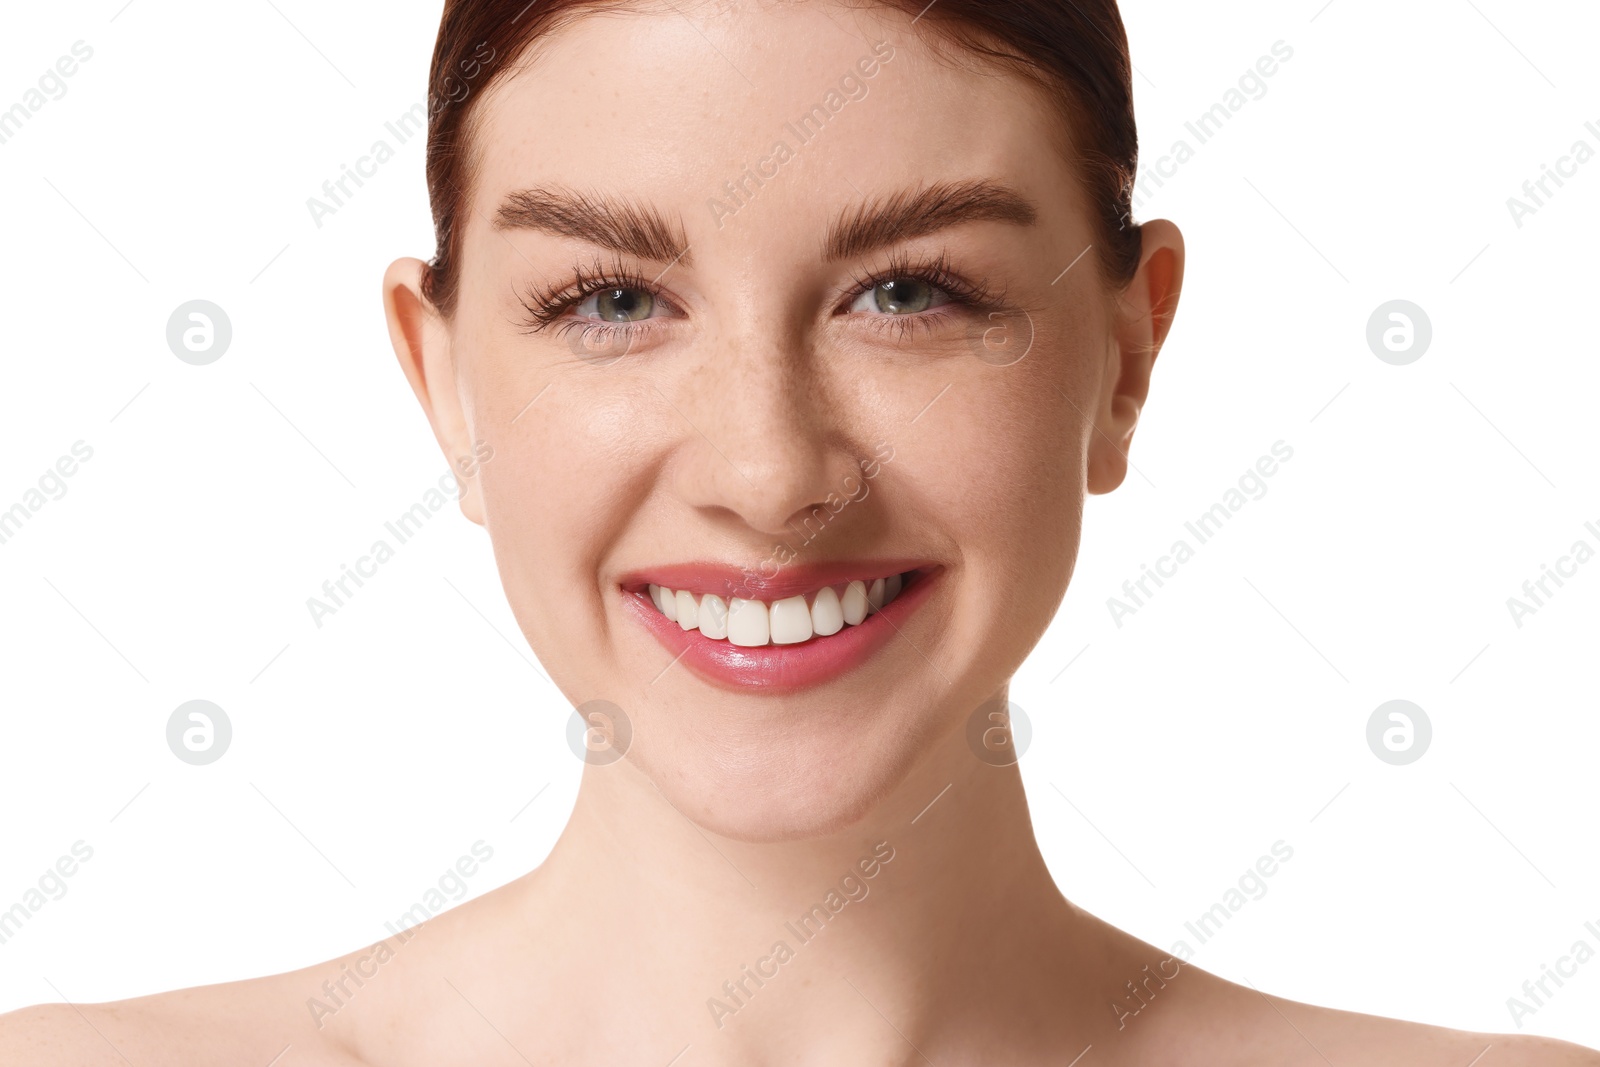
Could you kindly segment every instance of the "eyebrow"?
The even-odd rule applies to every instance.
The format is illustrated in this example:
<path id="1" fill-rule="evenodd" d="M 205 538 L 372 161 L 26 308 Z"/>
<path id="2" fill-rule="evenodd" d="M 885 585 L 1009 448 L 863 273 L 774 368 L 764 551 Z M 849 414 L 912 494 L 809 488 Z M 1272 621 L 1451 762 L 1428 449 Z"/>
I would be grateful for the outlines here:
<path id="1" fill-rule="evenodd" d="M 553 186 L 543 186 L 512 192 L 499 207 L 495 220 L 496 228 L 527 228 L 587 241 L 610 250 L 660 262 L 679 262 L 689 266 L 688 243 L 681 225 L 672 224 L 654 208 L 627 200 Z"/>
<path id="2" fill-rule="evenodd" d="M 1006 185 L 987 179 L 956 182 L 939 182 L 919 189 L 903 190 L 888 197 L 868 202 L 842 214 L 830 229 L 824 246 L 827 260 L 848 258 L 897 242 L 921 236 L 968 221 L 1001 221 L 1023 226 L 1033 225 L 1037 220 L 1037 210 L 1030 201 Z"/>

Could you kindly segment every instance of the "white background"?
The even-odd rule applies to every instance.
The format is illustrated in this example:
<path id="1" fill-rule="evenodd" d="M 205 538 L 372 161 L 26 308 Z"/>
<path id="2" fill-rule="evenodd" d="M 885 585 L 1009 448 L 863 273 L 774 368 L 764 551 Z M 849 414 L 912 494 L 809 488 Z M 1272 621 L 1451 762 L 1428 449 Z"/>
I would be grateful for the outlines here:
<path id="1" fill-rule="evenodd" d="M 1159 368 L 1124 489 L 1090 503 L 1080 564 L 1062 613 L 1018 677 L 1013 696 L 1035 725 L 1023 768 L 1043 848 L 1069 898 L 1165 948 L 1281 838 L 1295 853 L 1194 961 L 1292 998 L 1471 1029 L 1514 1030 L 1505 1001 L 1600 921 L 1600 864 L 1595 855 L 1597 560 L 1517 628 L 1505 602 L 1600 521 L 1593 334 L 1599 159 L 1517 227 L 1505 202 L 1581 138 L 1600 150 L 1594 6 L 1481 0 L 1179 3 L 1127 3 L 1146 161 L 1185 138 L 1197 152 L 1139 211 L 1179 221 L 1191 256 L 1183 307 Z M 10 107 L 79 39 L 95 54 L 0 152 L 6 345 L 0 509 L 13 505 L 79 439 L 94 455 L 0 552 L 0 646 L 3 650 L 0 909 L 11 906 L 80 838 L 94 855 L 0 952 L 0 1009 L 59 999 L 98 1001 L 291 969 L 375 941 L 478 838 L 495 849 L 470 892 L 506 882 L 540 862 L 566 819 L 581 768 L 562 737 L 569 710 L 517 635 L 480 529 L 443 512 L 319 631 L 304 603 L 433 485 L 445 466 L 394 362 L 381 318 L 379 278 L 389 259 L 433 250 L 418 137 L 318 229 L 305 203 L 423 96 L 438 3 L 109 1 L 13 6 L 0 42 L 0 108 Z M 1115 625 L 1105 603 L 1281 439 L 1294 458 L 1136 614 Z M 233 720 L 233 747 L 209 768 L 181 764 L 165 746 L 167 716 L 195 697 L 216 701 Z M 180 363 L 166 347 L 167 316 L 196 297 L 222 305 L 235 331 L 226 357 L 205 368 Z M 1372 709 L 1394 697 L 1416 701 L 1432 719 L 1432 748 L 1409 767 L 1380 763 L 1364 737 Z M 1600 959 L 1582 969 L 1524 1028 L 1600 1047 Z M 1432 348 L 1408 367 L 1381 363 L 1364 338 L 1371 312 L 1392 298 L 1417 302 L 1433 322 Z M 1208 144 L 1184 131 L 1281 39 L 1294 55 Z"/>

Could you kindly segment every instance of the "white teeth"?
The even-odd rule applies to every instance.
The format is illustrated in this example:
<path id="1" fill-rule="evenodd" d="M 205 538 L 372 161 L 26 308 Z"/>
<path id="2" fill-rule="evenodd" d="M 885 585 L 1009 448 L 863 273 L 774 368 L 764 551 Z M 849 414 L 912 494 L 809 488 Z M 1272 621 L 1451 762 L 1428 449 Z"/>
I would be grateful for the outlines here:
<path id="1" fill-rule="evenodd" d="M 865 583 L 858 580 L 850 582 L 842 599 L 842 613 L 845 622 L 850 625 L 858 625 L 867 617 L 869 605 Z"/>
<path id="2" fill-rule="evenodd" d="M 715 639 L 724 639 L 728 636 L 727 621 L 728 608 L 725 601 L 720 597 L 713 594 L 706 594 L 701 601 L 698 619 L 698 629 L 705 637 Z"/>
<path id="3" fill-rule="evenodd" d="M 824 586 L 815 593 L 809 606 L 805 595 L 791 596 L 769 605 L 759 600 L 726 599 L 712 593 L 699 597 L 687 590 L 676 591 L 651 583 L 646 590 L 655 609 L 686 631 L 698 629 L 706 639 L 725 640 L 742 647 L 801 644 L 815 637 L 829 637 L 849 626 L 856 626 L 894 600 L 904 588 L 905 575 L 897 574 L 869 581 L 853 580 L 843 587 L 842 596 L 837 587 Z"/>
<path id="4" fill-rule="evenodd" d="M 811 613 L 804 596 L 800 595 L 775 602 L 770 607 L 770 639 L 773 644 L 797 644 L 810 639 L 813 635 Z"/>
<path id="5" fill-rule="evenodd" d="M 745 647 L 759 647 L 768 644 L 770 636 L 769 614 L 767 605 L 761 601 L 733 598 L 730 602 L 727 621 L 729 642 L 735 645 Z"/>
<path id="6" fill-rule="evenodd" d="M 691 592 L 679 590 L 676 594 L 676 610 L 677 620 L 683 630 L 694 630 L 698 626 L 699 608 L 695 597 Z"/>
<path id="7" fill-rule="evenodd" d="M 830 586 L 818 591 L 810 610 L 812 631 L 818 636 L 830 636 L 840 631 L 846 625 L 839 597 Z"/>

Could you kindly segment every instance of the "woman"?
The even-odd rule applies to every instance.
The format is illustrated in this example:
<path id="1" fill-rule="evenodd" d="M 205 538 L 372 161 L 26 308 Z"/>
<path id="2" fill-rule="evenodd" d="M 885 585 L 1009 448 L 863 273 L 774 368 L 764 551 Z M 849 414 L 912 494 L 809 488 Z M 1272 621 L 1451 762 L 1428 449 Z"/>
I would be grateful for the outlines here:
<path id="1" fill-rule="evenodd" d="M 857 1063 L 1600 1064 L 1597 1054 L 1555 1041 L 1474 1035 L 1309 1007 L 1221 980 L 1101 922 L 1062 899 L 1036 849 L 1015 760 L 1004 757 L 1007 681 L 1047 627 L 1072 575 L 1084 495 L 1116 489 L 1183 277 L 1184 243 L 1173 224 L 1129 220 L 1136 147 L 1124 30 L 1111 0 L 976 0 L 685 4 L 451 0 L 435 54 L 428 172 L 440 244 L 433 262 L 397 261 L 383 280 L 392 343 L 442 448 L 462 475 L 462 511 L 489 530 L 509 601 L 531 646 L 588 723 L 588 762 L 571 822 L 545 864 L 516 882 L 351 955 L 287 974 L 111 1004 L 30 1008 L 0 1023 L 0 1061 L 35 1064 L 636 1064 Z"/>

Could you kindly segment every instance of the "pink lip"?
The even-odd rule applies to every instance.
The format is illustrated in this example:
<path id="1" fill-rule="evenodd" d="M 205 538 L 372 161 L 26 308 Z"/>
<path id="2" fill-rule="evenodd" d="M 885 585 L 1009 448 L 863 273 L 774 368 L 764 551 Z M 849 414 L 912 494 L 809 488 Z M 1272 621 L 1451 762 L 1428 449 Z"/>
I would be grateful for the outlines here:
<path id="1" fill-rule="evenodd" d="M 676 590 L 685 589 L 697 595 L 712 593 L 724 598 L 759 599 L 769 602 L 815 591 L 825 585 L 843 584 L 855 580 L 871 581 L 894 574 L 933 568 L 923 559 L 885 559 L 879 560 L 800 565 L 795 563 L 766 576 L 763 567 L 744 568 L 709 562 L 665 565 L 637 571 L 624 576 L 620 583 L 625 592 L 642 590 L 650 583 Z"/>
<path id="2" fill-rule="evenodd" d="M 718 564 L 687 564 L 656 568 L 630 575 L 621 582 L 624 604 L 675 658 L 705 681 L 735 691 L 773 693 L 790 692 L 820 685 L 855 669 L 895 637 L 910 615 L 927 599 L 944 568 L 891 560 L 849 564 L 794 566 L 769 579 Z M 895 600 L 856 626 L 848 626 L 834 635 L 794 645 L 772 645 L 750 648 L 704 637 L 696 630 L 685 630 L 656 610 L 644 588 L 650 583 L 689 591 L 772 601 L 853 580 L 876 578 L 915 570 L 915 576 Z"/>

